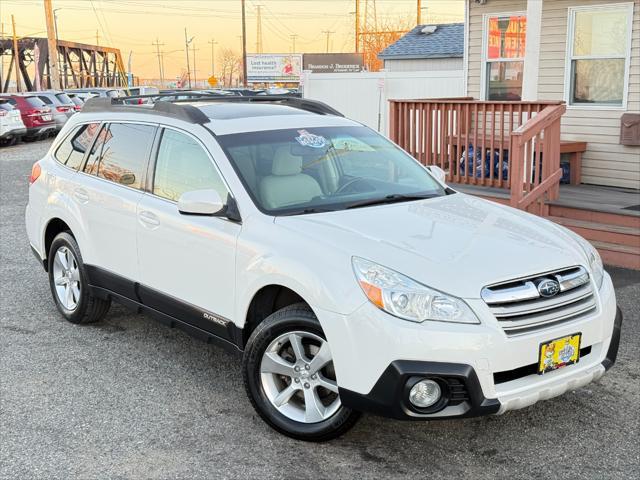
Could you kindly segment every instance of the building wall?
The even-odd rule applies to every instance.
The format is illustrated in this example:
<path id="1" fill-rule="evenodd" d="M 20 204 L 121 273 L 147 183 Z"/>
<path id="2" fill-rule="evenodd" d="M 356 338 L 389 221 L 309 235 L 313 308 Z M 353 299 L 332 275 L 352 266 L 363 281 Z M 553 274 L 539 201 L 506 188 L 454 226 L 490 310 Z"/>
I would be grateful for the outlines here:
<path id="1" fill-rule="evenodd" d="M 587 141 L 587 150 L 583 156 L 582 181 L 586 183 L 640 189 L 640 147 L 619 146 L 620 118 L 625 112 L 621 110 L 575 109 L 569 107 L 562 120 L 562 139 Z M 544 0 L 542 18 L 538 89 L 538 100 L 564 100 L 564 86 L 567 36 L 568 8 L 574 6 L 624 3 L 624 0 Z M 469 1 L 469 40 L 468 95 L 480 99 L 483 14 L 488 13 L 499 13 L 515 11 L 526 11 L 526 0 L 489 0 L 484 6 Z M 640 0 L 635 0 L 632 37 L 632 43 L 627 112 L 640 113 Z"/>
<path id="2" fill-rule="evenodd" d="M 463 70 L 463 58 L 439 58 L 437 59 L 388 59 L 384 60 L 384 67 L 387 71 L 394 72 L 436 71 L 442 71 Z"/>

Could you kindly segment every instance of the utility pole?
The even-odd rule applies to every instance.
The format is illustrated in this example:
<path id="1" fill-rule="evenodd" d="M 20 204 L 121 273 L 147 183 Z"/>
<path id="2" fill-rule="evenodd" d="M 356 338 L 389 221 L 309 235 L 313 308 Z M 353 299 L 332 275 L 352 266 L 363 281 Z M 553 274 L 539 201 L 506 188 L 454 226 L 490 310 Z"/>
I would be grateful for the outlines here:
<path id="1" fill-rule="evenodd" d="M 48 45 L 49 80 L 50 89 L 61 89 L 58 67 L 58 51 L 55 31 L 53 10 L 51 0 L 44 0 L 45 16 L 47 29 Z"/>
<path id="2" fill-rule="evenodd" d="M 358 53 L 359 51 L 360 27 L 360 0 L 355 0 L 355 52 Z"/>
<path id="3" fill-rule="evenodd" d="M 192 48 L 193 56 L 192 54 L 193 66 L 194 87 L 197 88 L 197 78 L 196 57 L 196 51 L 200 49 L 196 49 L 195 42 L 192 44 Z"/>
<path id="4" fill-rule="evenodd" d="M 421 2 L 422 4 L 421 0 L 417 0 L 417 16 L 416 25 L 421 25 L 421 11 L 422 9 Z"/>
<path id="5" fill-rule="evenodd" d="M 262 32 L 261 15 L 261 11 L 262 5 L 256 5 L 257 13 L 257 30 L 256 34 L 257 38 L 256 43 L 256 53 L 263 54 L 263 43 Z"/>
<path id="6" fill-rule="evenodd" d="M 13 47 L 14 62 L 16 79 L 16 89 L 18 93 L 22 91 L 20 78 L 19 59 L 19 53 L 17 37 L 16 32 L 14 15 L 11 15 L 12 23 Z"/>
<path id="7" fill-rule="evenodd" d="M 189 45 L 191 42 L 195 37 L 191 37 L 191 39 L 188 39 L 186 26 L 184 30 L 185 36 L 185 49 L 187 64 L 187 71 L 188 87 L 191 88 L 191 74 L 189 60 Z"/>
<path id="8" fill-rule="evenodd" d="M 99 46 L 99 32 L 100 31 L 96 30 L 96 46 Z"/>
<path id="9" fill-rule="evenodd" d="M 296 40 L 299 35 L 297 34 L 291 34 L 290 37 L 292 40 L 292 53 L 296 53 Z"/>
<path id="10" fill-rule="evenodd" d="M 246 25 L 245 4 L 245 0 L 241 0 L 242 14 L 242 57 L 243 73 L 243 86 L 247 87 L 247 64 L 246 41 Z"/>
<path id="11" fill-rule="evenodd" d="M 219 43 L 212 38 L 208 43 L 211 45 L 211 75 L 215 77 L 215 45 Z"/>
<path id="12" fill-rule="evenodd" d="M 322 33 L 326 34 L 326 53 L 329 53 L 330 35 L 337 32 L 333 31 L 330 31 L 326 30 L 327 31 L 322 31 Z"/>
<path id="13" fill-rule="evenodd" d="M 164 46 L 164 43 L 159 43 L 159 41 L 157 37 L 155 42 L 156 43 L 152 42 L 152 45 L 156 46 L 156 48 L 158 63 L 159 73 L 161 86 L 162 85 L 164 84 L 164 75 L 162 67 L 160 50 L 160 46 Z"/>

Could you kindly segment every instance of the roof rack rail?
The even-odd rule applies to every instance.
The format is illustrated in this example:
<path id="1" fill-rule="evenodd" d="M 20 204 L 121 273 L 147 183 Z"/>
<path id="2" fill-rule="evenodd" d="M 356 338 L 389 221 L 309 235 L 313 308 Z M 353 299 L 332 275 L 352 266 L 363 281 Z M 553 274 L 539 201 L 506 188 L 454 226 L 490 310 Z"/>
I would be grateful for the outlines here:
<path id="1" fill-rule="evenodd" d="M 186 121 L 195 124 L 202 124 L 210 122 L 210 118 L 199 109 L 190 105 L 178 105 L 172 102 L 156 102 L 150 109 L 150 104 L 134 105 L 121 103 L 121 101 L 130 97 L 119 97 L 117 98 L 90 98 L 83 106 L 82 111 L 87 112 L 139 112 L 167 116 Z"/>
<path id="2" fill-rule="evenodd" d="M 123 103 L 137 99 L 148 99 L 157 100 L 160 98 L 166 99 L 174 96 L 175 100 L 167 100 L 154 103 L 181 103 L 199 101 L 203 101 L 231 103 L 273 103 L 285 105 L 302 110 L 322 115 L 331 115 L 345 117 L 342 113 L 331 107 L 325 103 L 320 101 L 284 95 L 261 95 L 251 96 L 219 95 L 205 92 L 197 93 L 191 91 L 184 93 L 178 91 L 173 93 L 131 96 L 114 98 L 114 100 Z M 176 98 L 185 94 L 190 96 L 187 99 Z"/>
<path id="3" fill-rule="evenodd" d="M 271 103 L 280 104 L 317 114 L 324 115 L 331 115 L 344 117 L 343 114 L 325 103 L 320 101 L 290 96 L 273 95 L 251 96 L 225 96 L 205 95 L 201 98 L 186 100 L 176 100 L 175 103 L 179 103 L 191 101 L 206 101 L 226 103 Z"/>

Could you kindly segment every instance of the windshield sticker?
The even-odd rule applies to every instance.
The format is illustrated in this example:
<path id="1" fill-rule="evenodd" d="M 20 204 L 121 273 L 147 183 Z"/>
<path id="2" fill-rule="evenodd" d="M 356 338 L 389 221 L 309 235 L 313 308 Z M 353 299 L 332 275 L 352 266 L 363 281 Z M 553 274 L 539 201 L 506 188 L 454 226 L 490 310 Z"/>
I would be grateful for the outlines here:
<path id="1" fill-rule="evenodd" d="M 311 133 L 305 130 L 298 130 L 299 136 L 294 139 L 301 145 L 305 147 L 315 148 L 318 149 L 323 148 L 327 145 L 327 141 L 324 137 L 317 135 Z"/>

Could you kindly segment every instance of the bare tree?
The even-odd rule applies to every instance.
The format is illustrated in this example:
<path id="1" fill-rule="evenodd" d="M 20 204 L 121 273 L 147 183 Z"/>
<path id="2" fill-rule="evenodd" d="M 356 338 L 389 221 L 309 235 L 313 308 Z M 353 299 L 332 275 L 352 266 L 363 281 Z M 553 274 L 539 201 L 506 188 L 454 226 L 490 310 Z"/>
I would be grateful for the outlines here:
<path id="1" fill-rule="evenodd" d="M 225 48 L 222 52 L 221 57 L 221 82 L 226 86 L 232 86 L 234 77 L 240 71 L 241 63 L 241 58 L 238 53 L 229 48 Z"/>
<path id="2" fill-rule="evenodd" d="M 383 62 L 378 58 L 378 54 L 388 46 L 396 41 L 403 35 L 413 27 L 412 21 L 408 19 L 398 19 L 393 21 L 389 20 L 378 23 L 378 28 L 376 32 L 361 32 L 361 41 L 362 51 L 364 55 L 364 63 L 368 71 L 379 71 L 383 66 Z"/>

